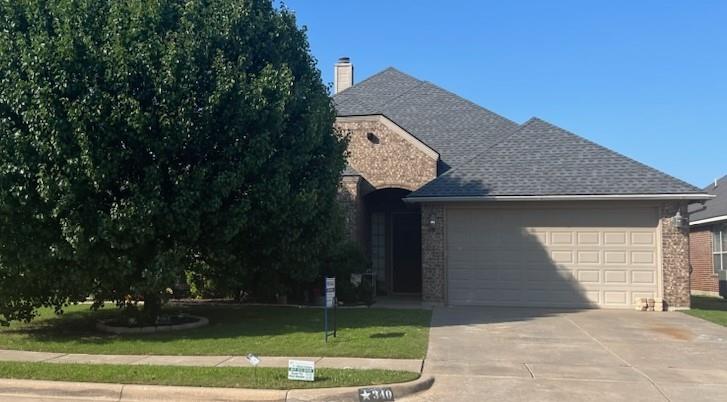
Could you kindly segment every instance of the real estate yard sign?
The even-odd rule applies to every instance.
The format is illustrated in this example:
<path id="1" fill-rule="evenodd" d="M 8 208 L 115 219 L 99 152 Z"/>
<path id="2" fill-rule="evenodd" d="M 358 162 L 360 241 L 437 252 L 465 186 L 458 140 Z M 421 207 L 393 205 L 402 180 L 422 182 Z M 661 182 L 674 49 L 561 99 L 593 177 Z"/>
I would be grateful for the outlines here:
<path id="1" fill-rule="evenodd" d="M 288 373 L 288 380 L 307 381 L 314 381 L 315 377 L 315 362 L 311 361 L 289 360 Z"/>
<path id="2" fill-rule="evenodd" d="M 326 307 L 330 308 L 334 307 L 335 299 L 335 292 L 336 288 L 335 281 L 335 277 L 326 277 L 325 288 Z"/>
<path id="3" fill-rule="evenodd" d="M 336 286 L 335 277 L 325 277 L 325 290 L 324 313 L 324 340 L 326 343 L 329 335 L 328 326 L 328 309 L 333 307 L 333 337 L 336 337 L 336 309 L 337 305 L 336 301 L 335 290 Z"/>

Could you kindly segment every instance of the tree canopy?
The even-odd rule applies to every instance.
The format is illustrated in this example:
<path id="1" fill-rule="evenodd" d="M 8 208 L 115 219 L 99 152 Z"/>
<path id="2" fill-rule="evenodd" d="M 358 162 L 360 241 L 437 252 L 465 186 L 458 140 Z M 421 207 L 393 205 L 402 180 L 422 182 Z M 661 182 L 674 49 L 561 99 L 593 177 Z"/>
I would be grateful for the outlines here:
<path id="1" fill-rule="evenodd" d="M 297 26 L 293 13 L 266 0 L 19 0 L 0 4 L 0 321 L 30 319 L 39 306 L 51 306 L 60 311 L 65 304 L 93 295 L 97 303 L 111 299 L 120 305 L 143 298 L 152 311 L 185 269 L 202 264 L 215 274 L 232 282 L 306 280 L 316 277 L 322 259 L 338 236 L 335 197 L 340 173 L 344 166 L 345 140 L 333 130 L 335 112 L 310 52 L 305 31 Z"/>

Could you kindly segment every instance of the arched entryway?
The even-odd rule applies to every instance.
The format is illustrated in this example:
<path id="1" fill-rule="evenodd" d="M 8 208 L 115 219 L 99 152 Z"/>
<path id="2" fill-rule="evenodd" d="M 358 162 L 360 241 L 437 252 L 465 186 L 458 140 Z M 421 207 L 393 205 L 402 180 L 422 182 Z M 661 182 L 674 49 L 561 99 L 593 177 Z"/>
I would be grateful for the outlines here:
<path id="1" fill-rule="evenodd" d="M 405 203 L 402 199 L 411 192 L 400 188 L 386 188 L 371 192 L 364 197 L 364 203 L 366 211 L 368 227 L 368 249 L 373 271 L 377 278 L 377 287 L 381 293 L 402 294 L 420 294 L 422 289 L 421 250 L 421 213 L 418 205 Z"/>

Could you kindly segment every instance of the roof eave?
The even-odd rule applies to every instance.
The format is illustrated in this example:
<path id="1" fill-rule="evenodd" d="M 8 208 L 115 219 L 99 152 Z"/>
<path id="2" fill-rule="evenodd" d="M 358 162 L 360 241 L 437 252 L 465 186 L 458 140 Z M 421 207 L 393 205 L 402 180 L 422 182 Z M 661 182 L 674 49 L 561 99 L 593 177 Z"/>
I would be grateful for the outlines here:
<path id="1" fill-rule="evenodd" d="M 714 217 L 701 219 L 691 222 L 690 221 L 690 226 L 696 226 L 704 224 L 721 222 L 722 221 L 727 221 L 727 215 L 721 215 L 723 216 L 718 216 Z"/>
<path id="2" fill-rule="evenodd" d="M 412 203 L 453 202 L 482 202 L 505 201 L 599 201 L 620 200 L 624 201 L 629 200 L 681 200 L 700 201 L 714 198 L 716 196 L 705 193 L 701 194 L 686 193 L 684 194 L 614 194 L 592 195 L 529 195 L 525 196 L 517 195 L 487 196 L 444 196 L 438 197 L 416 196 L 403 198 L 405 202 Z"/>

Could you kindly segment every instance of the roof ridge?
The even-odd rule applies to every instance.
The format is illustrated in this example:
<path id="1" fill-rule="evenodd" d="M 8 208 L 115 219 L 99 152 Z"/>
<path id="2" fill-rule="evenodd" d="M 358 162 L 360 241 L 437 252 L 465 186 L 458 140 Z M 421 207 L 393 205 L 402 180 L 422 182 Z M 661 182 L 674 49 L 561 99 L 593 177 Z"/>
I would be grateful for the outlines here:
<path id="1" fill-rule="evenodd" d="M 704 191 L 681 179 L 677 178 L 672 175 L 650 166 L 610 148 L 606 147 L 575 133 L 544 120 L 536 117 L 534 117 L 530 120 L 538 121 L 562 131 L 583 141 L 598 148 L 609 152 L 618 156 L 626 159 L 640 166 L 657 173 L 661 174 L 699 191 Z"/>
<path id="2" fill-rule="evenodd" d="M 421 81 L 416 78 L 397 69 L 392 66 L 390 66 L 376 73 L 357 83 L 356 83 L 349 87 L 333 95 L 334 97 L 340 94 L 342 94 L 348 91 L 352 88 L 356 87 L 378 76 L 383 74 L 388 71 L 393 71 L 398 73 L 403 74 L 417 81 Z"/>
<path id="3" fill-rule="evenodd" d="M 385 106 L 389 105 L 394 101 L 398 99 L 404 95 L 414 90 L 415 89 L 420 87 L 426 83 L 426 81 L 416 80 L 420 82 L 416 85 L 403 92 L 396 96 L 392 98 L 383 104 L 381 106 L 381 110 L 383 110 Z"/>
<path id="4" fill-rule="evenodd" d="M 706 191 L 707 189 L 714 188 L 714 182 L 720 183 L 723 181 L 727 180 L 727 174 L 724 175 L 724 176 L 717 178 L 711 182 L 706 186 L 702 189 Z"/>
<path id="5" fill-rule="evenodd" d="M 478 104 L 458 94 L 431 82 L 427 81 L 423 81 L 423 82 L 443 91 L 455 97 L 464 101 L 469 104 L 496 116 L 506 121 L 519 126 L 519 124 L 512 120 Z"/>

